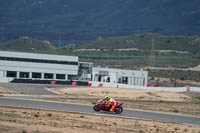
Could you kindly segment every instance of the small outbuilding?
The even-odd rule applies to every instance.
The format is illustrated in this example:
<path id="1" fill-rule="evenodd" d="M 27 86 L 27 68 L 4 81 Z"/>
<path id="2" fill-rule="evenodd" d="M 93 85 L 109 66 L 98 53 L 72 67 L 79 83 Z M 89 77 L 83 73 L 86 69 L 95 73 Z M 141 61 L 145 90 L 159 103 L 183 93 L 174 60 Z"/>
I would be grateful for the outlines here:
<path id="1" fill-rule="evenodd" d="M 97 82 L 109 83 L 113 84 L 114 83 L 130 85 L 139 86 L 147 86 L 148 77 L 148 73 L 147 71 L 139 70 L 140 71 L 134 70 L 125 70 L 121 69 L 105 68 L 93 67 L 92 75 L 93 75 L 92 81 Z"/>

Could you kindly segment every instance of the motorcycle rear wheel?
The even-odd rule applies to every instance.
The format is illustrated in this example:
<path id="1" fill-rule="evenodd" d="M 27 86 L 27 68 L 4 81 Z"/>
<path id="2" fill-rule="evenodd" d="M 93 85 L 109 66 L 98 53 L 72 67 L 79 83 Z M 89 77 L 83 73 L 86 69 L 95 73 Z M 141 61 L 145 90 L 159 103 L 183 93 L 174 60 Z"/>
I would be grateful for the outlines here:
<path id="1" fill-rule="evenodd" d="M 93 109 L 98 112 L 102 109 L 99 108 L 95 105 L 93 108 Z"/>

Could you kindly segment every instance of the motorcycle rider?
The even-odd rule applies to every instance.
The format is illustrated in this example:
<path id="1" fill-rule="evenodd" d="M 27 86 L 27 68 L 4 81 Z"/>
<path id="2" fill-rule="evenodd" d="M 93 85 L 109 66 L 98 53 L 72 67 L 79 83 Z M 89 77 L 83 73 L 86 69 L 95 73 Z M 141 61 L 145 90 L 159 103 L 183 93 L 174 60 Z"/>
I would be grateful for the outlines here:
<path id="1" fill-rule="evenodd" d="M 105 105 L 108 107 L 110 107 L 111 104 L 112 107 L 110 108 L 110 112 L 113 112 L 117 104 L 117 103 L 114 99 L 109 96 L 105 96 L 104 101 L 105 99 Z"/>

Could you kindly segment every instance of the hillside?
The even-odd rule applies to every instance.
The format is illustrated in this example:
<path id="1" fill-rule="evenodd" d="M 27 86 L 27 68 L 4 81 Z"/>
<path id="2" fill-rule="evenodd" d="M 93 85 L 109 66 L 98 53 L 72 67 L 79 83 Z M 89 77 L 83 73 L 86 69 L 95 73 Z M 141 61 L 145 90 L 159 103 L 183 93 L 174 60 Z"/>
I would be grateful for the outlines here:
<path id="1" fill-rule="evenodd" d="M 173 52 L 185 54 L 199 55 L 200 53 L 200 36 L 168 36 L 159 34 L 149 33 L 146 33 L 142 34 L 134 34 L 129 36 L 125 36 L 113 37 L 102 39 L 81 45 L 70 44 L 62 48 L 57 48 L 47 40 L 41 40 L 35 39 L 28 37 L 21 37 L 16 40 L 5 42 L 7 43 L 2 43 L 0 44 L 0 48 L 4 50 L 12 50 L 16 51 L 33 52 L 50 52 L 54 51 L 54 53 L 61 54 L 66 54 L 70 52 L 70 51 L 73 52 L 77 53 L 86 52 L 91 51 L 89 52 L 108 51 L 119 51 L 123 52 L 128 53 L 131 51 L 147 53 L 151 52 L 152 50 L 162 52 Z M 113 53 L 108 53 L 111 54 Z"/>
<path id="2" fill-rule="evenodd" d="M 17 51 L 28 52 L 46 52 L 51 51 L 56 49 L 49 41 L 45 40 L 40 40 L 34 39 L 27 37 L 20 37 L 19 39 L 7 42 L 0 45 L 0 49 L 3 50 Z"/>
<path id="3" fill-rule="evenodd" d="M 147 33 L 145 34 L 136 34 L 129 36 L 114 37 L 100 40 L 92 42 L 85 45 L 80 46 L 79 49 L 102 49 L 100 50 L 106 49 L 115 50 L 120 49 L 125 51 L 132 50 L 143 50 L 147 51 L 152 50 L 160 50 L 171 51 L 188 52 L 192 54 L 196 54 L 199 53 L 200 55 L 200 36 L 166 36 L 157 34 Z M 154 46 L 151 45 L 154 44 Z"/>
<path id="4" fill-rule="evenodd" d="M 104 38 L 105 37 L 128 35 L 135 33 L 151 32 L 172 35 L 178 34 L 185 35 L 195 35 L 200 33 L 200 13 L 199 9 L 200 1 L 198 0 L 125 0 L 73 0 L 9 0 L 3 1 L 0 1 L 0 42 L 5 42 L 9 40 L 14 40 L 22 36 L 28 36 L 43 40 L 48 40 L 54 44 L 58 43 L 59 40 L 64 45 L 72 42 L 80 44 L 90 41 L 95 40 L 100 36 Z"/>

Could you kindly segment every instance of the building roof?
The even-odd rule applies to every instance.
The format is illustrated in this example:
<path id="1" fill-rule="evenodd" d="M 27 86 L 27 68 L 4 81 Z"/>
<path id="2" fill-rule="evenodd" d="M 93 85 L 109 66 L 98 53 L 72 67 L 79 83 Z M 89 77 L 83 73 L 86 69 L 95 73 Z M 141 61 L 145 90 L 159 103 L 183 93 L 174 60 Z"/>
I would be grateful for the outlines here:
<path id="1" fill-rule="evenodd" d="M 53 60 L 68 61 L 73 61 L 78 62 L 78 58 L 79 60 L 78 56 L 72 56 L 60 55 L 44 54 L 32 53 L 18 52 L 4 51 L 0 51 L 0 56 L 3 57 L 11 57 L 26 58 L 38 59 Z"/>

